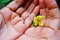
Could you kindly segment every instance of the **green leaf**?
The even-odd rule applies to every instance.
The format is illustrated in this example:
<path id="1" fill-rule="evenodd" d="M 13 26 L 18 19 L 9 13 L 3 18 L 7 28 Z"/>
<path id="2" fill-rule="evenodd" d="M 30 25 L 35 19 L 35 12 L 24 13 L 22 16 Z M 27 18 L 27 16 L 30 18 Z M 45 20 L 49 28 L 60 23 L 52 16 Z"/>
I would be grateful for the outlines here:
<path id="1" fill-rule="evenodd" d="M 6 4 L 12 0 L 0 0 L 0 4 Z"/>
<path id="2" fill-rule="evenodd" d="M 1 9 L 6 6 L 6 5 L 12 1 L 14 0 L 0 0 L 0 9 Z"/>
<path id="3" fill-rule="evenodd" d="M 37 25 L 33 22 L 32 23 L 32 24 L 35 28 Z"/>

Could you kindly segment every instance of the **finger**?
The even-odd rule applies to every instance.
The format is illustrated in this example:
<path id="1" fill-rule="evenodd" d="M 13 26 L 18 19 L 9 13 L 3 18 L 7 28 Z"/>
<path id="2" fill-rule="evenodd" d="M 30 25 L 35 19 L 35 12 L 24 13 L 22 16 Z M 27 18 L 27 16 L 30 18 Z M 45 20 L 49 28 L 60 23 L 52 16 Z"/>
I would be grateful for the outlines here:
<path id="1" fill-rule="evenodd" d="M 1 13 L 4 18 L 5 23 L 7 23 L 10 19 L 11 21 L 11 16 L 12 12 L 9 8 L 5 7 L 4 8 L 0 10 Z"/>
<path id="2" fill-rule="evenodd" d="M 17 13 L 13 12 L 11 16 L 11 20 L 12 20 L 17 16 L 19 16 Z"/>
<path id="3" fill-rule="evenodd" d="M 40 11 L 40 15 L 47 17 L 46 16 L 46 10 L 44 2 L 44 0 L 39 0 Z"/>
<path id="4" fill-rule="evenodd" d="M 32 0 L 29 0 L 25 3 L 24 8 L 27 9 L 29 7 L 32 2 Z"/>
<path id="5" fill-rule="evenodd" d="M 46 11 L 47 17 L 48 18 L 59 18 L 60 16 L 59 17 L 59 12 L 57 4 L 55 0 L 44 0 L 45 4 L 47 7 Z"/>
<path id="6" fill-rule="evenodd" d="M 41 9 L 45 8 L 44 0 L 39 0 L 40 9 Z"/>
<path id="7" fill-rule="evenodd" d="M 19 4 L 14 1 L 11 2 L 11 3 L 7 5 L 7 7 L 14 11 L 22 4 L 22 2 Z"/>
<path id="8" fill-rule="evenodd" d="M 15 18 L 11 20 L 11 24 L 15 25 L 16 24 L 20 21 L 23 20 L 21 17 L 17 16 Z"/>
<path id="9" fill-rule="evenodd" d="M 56 1 L 54 0 L 44 0 L 45 5 L 50 9 L 55 8 L 57 8 L 58 7 Z"/>
<path id="10" fill-rule="evenodd" d="M 17 9 L 16 13 L 21 16 L 21 15 L 26 9 L 22 7 L 21 7 Z"/>
<path id="11" fill-rule="evenodd" d="M 24 5 L 23 7 L 18 8 L 16 12 L 20 15 L 28 8 L 32 0 L 28 0 Z"/>
<path id="12" fill-rule="evenodd" d="M 30 3 L 32 4 L 28 7 L 27 11 L 24 12 L 21 17 L 24 19 L 26 19 L 31 13 L 35 7 L 35 4 L 34 3 Z"/>
<path id="13" fill-rule="evenodd" d="M 47 18 L 58 18 L 59 20 L 60 16 L 60 13 L 58 8 L 54 8 L 54 9 L 47 10 L 49 9 L 46 10 Z"/>
<path id="14" fill-rule="evenodd" d="M 30 14 L 28 18 L 26 18 L 25 23 L 26 27 L 29 27 L 31 24 L 34 18 L 39 12 L 39 6 L 36 6 L 32 13 Z"/>
<path id="15" fill-rule="evenodd" d="M 34 0 L 34 4 L 37 5 L 39 2 L 39 0 Z"/>
<path id="16" fill-rule="evenodd" d="M 33 1 L 27 10 L 27 12 L 31 13 L 35 7 L 35 3 L 34 5 Z"/>
<path id="17" fill-rule="evenodd" d="M 44 9 L 40 9 L 40 14 L 41 16 L 45 16 L 46 19 L 46 8 L 42 8 Z"/>
<path id="18" fill-rule="evenodd" d="M 14 0 L 19 4 L 21 4 L 25 1 L 27 0 Z"/>
<path id="19" fill-rule="evenodd" d="M 16 31 L 10 23 L 6 23 L 8 24 L 4 26 L 2 30 L 2 33 L 0 37 L 0 40 L 16 40 L 14 39 L 16 38 L 19 36 L 19 32 Z M 4 38 L 5 39 L 3 39 L 3 38 Z"/>

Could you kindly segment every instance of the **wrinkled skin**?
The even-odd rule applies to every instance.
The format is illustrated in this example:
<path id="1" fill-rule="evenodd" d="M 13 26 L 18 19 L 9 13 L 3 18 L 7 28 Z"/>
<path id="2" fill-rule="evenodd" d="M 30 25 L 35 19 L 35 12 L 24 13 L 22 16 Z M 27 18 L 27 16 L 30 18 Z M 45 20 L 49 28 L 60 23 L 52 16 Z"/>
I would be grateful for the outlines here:
<path id="1" fill-rule="evenodd" d="M 23 1 L 21 3 L 20 0 L 16 0 L 12 2 L 2 9 L 0 11 L 0 40 L 60 40 L 60 28 L 59 30 L 60 24 L 59 26 L 60 21 L 60 17 L 59 14 L 60 16 L 59 12 L 58 7 L 55 1 L 56 0 L 34 0 L 32 3 L 32 0 L 28 0 L 24 5 L 25 6 L 19 6 L 24 3 L 25 0 L 21 0 Z M 45 25 L 44 27 L 36 26 L 38 27 L 33 27 L 32 24 L 33 19 L 40 11 L 40 15 L 42 15 L 46 17 L 47 18 L 43 20 L 43 21 Z M 36 5 L 39 3 L 39 4 L 37 7 Z"/>

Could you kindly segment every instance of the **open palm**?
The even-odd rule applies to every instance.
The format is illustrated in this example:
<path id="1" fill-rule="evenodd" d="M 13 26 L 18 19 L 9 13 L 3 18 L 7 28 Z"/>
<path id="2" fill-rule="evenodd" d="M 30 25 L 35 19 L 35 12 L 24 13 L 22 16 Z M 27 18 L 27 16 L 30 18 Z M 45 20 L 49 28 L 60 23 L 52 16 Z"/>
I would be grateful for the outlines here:
<path id="1" fill-rule="evenodd" d="M 1 30 L 0 30 L 1 32 L 0 32 L 0 40 L 59 40 L 59 38 L 56 36 L 57 31 L 60 31 L 58 29 L 59 28 L 59 10 L 58 10 L 58 7 L 56 3 L 55 0 L 39 0 L 39 5 L 37 6 L 38 3 L 37 2 L 38 2 L 38 0 L 34 0 L 34 2 L 32 2 L 32 0 L 28 0 L 27 2 L 26 1 L 24 5 L 21 5 L 24 1 L 22 1 L 21 2 L 19 1 L 19 3 L 17 3 L 18 1 L 16 2 L 14 1 L 9 4 L 7 6 L 0 10 L 0 18 L 1 20 L 0 20 L 0 28 Z M 42 21 L 45 23 L 45 26 L 43 27 L 38 26 L 38 27 L 34 27 L 32 26 L 32 22 L 35 16 L 38 15 L 38 13 L 40 12 L 40 15 L 42 15 L 46 17 L 46 19 Z M 50 3 L 50 2 L 52 2 Z M 21 6 L 20 6 L 21 5 Z"/>

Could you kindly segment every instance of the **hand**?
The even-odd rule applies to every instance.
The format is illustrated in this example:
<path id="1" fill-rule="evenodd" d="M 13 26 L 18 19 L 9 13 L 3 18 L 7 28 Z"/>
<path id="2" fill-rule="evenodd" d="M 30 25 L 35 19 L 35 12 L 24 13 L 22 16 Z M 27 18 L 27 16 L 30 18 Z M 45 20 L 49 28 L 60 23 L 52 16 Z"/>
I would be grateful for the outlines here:
<path id="1" fill-rule="evenodd" d="M 18 8 L 19 5 L 16 4 L 16 2 L 14 1 L 7 5 L 7 6 L 0 10 L 0 16 L 2 17 L 0 19 L 1 19 L 1 22 L 0 22 L 1 24 L 0 23 L 1 31 L 0 31 L 0 40 L 15 40 L 17 37 L 21 36 L 26 31 L 26 29 L 28 29 L 30 27 L 31 23 L 32 23 L 33 19 L 38 14 L 39 11 L 39 6 L 35 6 L 35 4 L 34 3 L 31 3 L 31 0 L 30 1 L 27 1 L 27 2 L 24 7 L 20 7 L 20 8 Z M 20 18 L 19 15 L 17 13 L 21 12 L 22 14 L 20 14 L 21 16 Z M 23 11 L 23 9 L 25 9 L 26 8 L 26 10 L 24 10 L 24 13 L 21 12 L 21 11 Z M 19 9 L 21 9 L 20 11 Z M 16 11 L 15 13 L 14 11 Z M 24 8 L 22 9 L 22 8 Z M 38 10 L 36 11 L 36 10 Z M 16 13 L 16 12 L 18 12 Z M 6 34 L 8 34 L 6 35 Z M 3 38 L 4 37 L 4 39 Z M 13 6 L 14 5 L 14 6 Z M 30 6 L 29 5 L 30 5 Z M 29 6 L 29 7 L 28 6 Z M 28 8 L 27 8 L 28 7 Z M 18 8 L 18 9 L 17 8 Z M 17 10 L 16 10 L 17 9 Z M 13 10 L 13 11 L 12 11 Z M 32 16 L 32 17 L 31 17 Z"/>
<path id="2" fill-rule="evenodd" d="M 6 7 L 0 10 L 0 15 L 1 16 L 0 19 L 2 20 L 0 21 L 0 26 L 3 26 L 1 27 L 1 32 L 0 33 L 2 34 L 0 35 L 0 40 L 57 40 L 58 38 L 55 33 L 58 33 L 56 31 L 60 31 L 58 29 L 59 26 L 58 25 L 59 25 L 59 18 L 58 19 L 59 11 L 57 7 L 55 7 L 55 6 L 57 6 L 57 5 L 55 5 L 55 1 L 53 1 L 54 2 L 53 5 L 55 5 L 54 7 L 52 6 L 51 7 L 48 7 L 48 4 L 46 4 L 47 2 L 46 0 L 44 2 L 42 1 L 42 5 L 44 3 L 44 5 L 42 6 L 42 7 L 40 6 L 40 15 L 44 15 L 46 18 L 44 21 L 45 22 L 45 26 L 43 27 L 38 26 L 38 27 L 33 27 L 31 26 L 33 19 L 39 13 L 39 5 L 37 7 L 35 3 L 32 3 L 29 1 L 29 3 L 28 2 L 25 4 L 26 6 L 21 6 L 21 7 L 19 7 L 20 6 L 20 4 L 18 6 L 14 0 L 14 1 L 9 4 Z M 54 17 L 51 17 L 52 14 L 54 15 Z M 40 1 L 40 5 L 41 5 L 41 1 L 39 0 Z M 50 2 L 49 0 L 48 3 Z M 45 6 L 47 6 L 46 8 Z M 16 11 L 15 13 L 14 11 Z M 29 4 L 29 5 L 26 4 Z M 49 4 L 52 5 L 52 4 Z M 56 36 L 56 39 L 55 39 Z M 31 5 L 29 6 L 29 5 Z M 51 13 L 53 13 L 51 14 Z M 18 15 L 18 14 L 20 14 Z M 47 14 L 49 14 L 47 15 Z M 56 14 L 58 14 L 56 15 Z M 21 15 L 19 16 L 19 15 Z M 51 1 L 52 1 L 52 0 Z M 13 6 L 14 5 L 14 6 Z M 44 6 L 44 7 L 43 6 Z M 18 7 L 19 7 L 19 8 Z M 18 8 L 18 9 L 17 8 Z M 17 10 L 16 9 L 17 9 Z M 57 12 L 57 13 L 56 13 Z M 21 17 L 20 16 L 21 16 Z M 3 39 L 4 38 L 4 39 Z"/>

